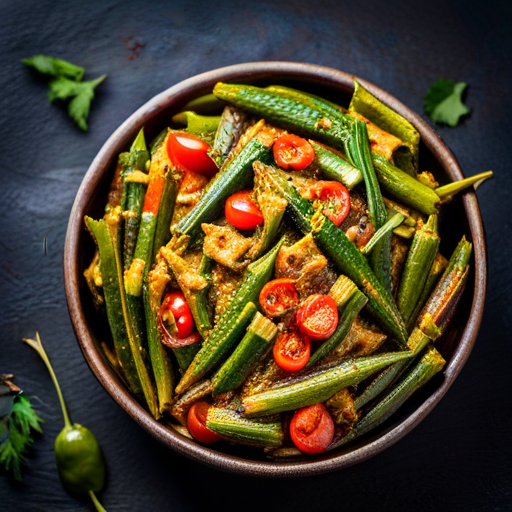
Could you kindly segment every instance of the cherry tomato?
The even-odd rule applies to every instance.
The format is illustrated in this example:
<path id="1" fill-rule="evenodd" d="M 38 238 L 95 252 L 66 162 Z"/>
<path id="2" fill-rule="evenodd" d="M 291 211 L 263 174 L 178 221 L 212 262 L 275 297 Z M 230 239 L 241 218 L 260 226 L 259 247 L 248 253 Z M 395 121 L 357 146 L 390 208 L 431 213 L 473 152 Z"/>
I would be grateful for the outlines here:
<path id="1" fill-rule="evenodd" d="M 267 283 L 260 292 L 259 301 L 263 310 L 268 316 L 273 317 L 279 316 L 299 303 L 299 296 L 294 285 L 295 280 L 287 278 L 278 278 Z"/>
<path id="2" fill-rule="evenodd" d="M 260 211 L 251 198 L 252 191 L 248 190 L 243 190 L 234 194 L 227 199 L 225 205 L 225 215 L 228 222 L 233 226 L 239 229 L 246 230 L 254 229 L 258 225 L 262 223 L 264 219 Z"/>
<path id="3" fill-rule="evenodd" d="M 308 363 L 310 356 L 310 341 L 308 337 L 297 331 L 293 331 L 285 333 L 281 333 L 278 337 L 274 346 L 273 353 L 274 359 L 277 365 L 283 369 L 289 371 L 297 371 L 303 368 Z"/>
<path id="4" fill-rule="evenodd" d="M 334 332 L 338 323 L 338 311 L 336 303 L 333 298 L 327 295 L 314 294 L 307 298 L 297 312 L 296 320 L 300 330 L 307 336 L 314 340 L 320 341 L 329 338 Z"/>
<path id="5" fill-rule="evenodd" d="M 341 183 L 334 181 L 319 181 L 312 187 L 311 194 L 311 199 L 315 200 L 316 199 L 326 203 L 326 205 L 323 211 L 324 215 L 332 221 L 336 226 L 340 225 L 350 212 L 351 206 L 350 196 L 346 187 Z"/>
<path id="6" fill-rule="evenodd" d="M 323 453 L 331 443 L 333 439 L 335 431 L 333 420 L 323 404 L 316 404 L 298 410 L 295 412 L 290 425 L 290 436 L 296 447 L 303 453 L 314 454 Z"/>
<path id="7" fill-rule="evenodd" d="M 204 175 L 209 176 L 213 176 L 218 170 L 216 165 L 213 160 L 209 157 L 207 153 L 210 149 L 209 145 L 201 139 L 191 134 L 185 133 L 170 133 L 167 140 L 167 152 L 172 163 L 182 170 Z"/>
<path id="8" fill-rule="evenodd" d="M 187 420 L 187 427 L 191 435 L 199 442 L 207 444 L 211 444 L 221 439 L 219 435 L 206 427 L 206 421 L 208 410 L 211 405 L 204 401 L 200 401 L 193 404 L 188 413 Z"/>
<path id="9" fill-rule="evenodd" d="M 175 319 L 177 328 L 177 337 L 181 339 L 186 338 L 191 334 L 194 328 L 194 323 L 190 309 L 181 290 L 176 290 L 167 293 L 162 304 L 161 311 L 170 310 Z"/>
<path id="10" fill-rule="evenodd" d="M 306 140 L 293 134 L 287 134 L 278 138 L 275 142 L 273 148 L 273 152 L 276 163 L 283 169 L 287 169 L 290 167 L 295 170 L 301 170 L 305 168 L 313 162 L 315 155 L 313 146 Z"/>

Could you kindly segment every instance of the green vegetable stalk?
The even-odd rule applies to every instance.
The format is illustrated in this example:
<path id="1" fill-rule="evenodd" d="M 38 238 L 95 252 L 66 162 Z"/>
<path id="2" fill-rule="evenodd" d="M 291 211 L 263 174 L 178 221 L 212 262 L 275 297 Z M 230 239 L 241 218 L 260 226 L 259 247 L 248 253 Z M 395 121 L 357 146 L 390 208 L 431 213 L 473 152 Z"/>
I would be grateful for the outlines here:
<path id="1" fill-rule="evenodd" d="M 96 497 L 95 493 L 100 492 L 104 486 L 105 476 L 105 466 L 103 457 L 98 443 L 91 431 L 81 425 L 71 423 L 58 381 L 45 351 L 38 333 L 36 331 L 36 339 L 22 339 L 37 352 L 45 364 L 49 372 L 57 393 L 62 410 L 65 426 L 57 437 L 54 446 L 55 457 L 60 479 L 64 486 L 71 492 L 79 494 L 89 494 L 98 512 L 106 512 Z"/>

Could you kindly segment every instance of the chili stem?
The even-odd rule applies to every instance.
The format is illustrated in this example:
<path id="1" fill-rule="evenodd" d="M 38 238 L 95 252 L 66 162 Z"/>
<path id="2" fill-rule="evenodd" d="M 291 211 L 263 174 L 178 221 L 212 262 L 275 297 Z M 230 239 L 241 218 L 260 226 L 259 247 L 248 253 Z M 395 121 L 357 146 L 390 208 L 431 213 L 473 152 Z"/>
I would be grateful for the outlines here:
<path id="1" fill-rule="evenodd" d="M 36 340 L 32 339 L 24 338 L 21 340 L 26 343 L 34 349 L 39 355 L 45 364 L 49 372 L 57 393 L 61 407 L 64 419 L 65 426 L 70 427 L 72 426 L 67 410 L 63 396 L 56 376 L 52 367 L 49 359 L 45 351 L 40 338 L 38 332 L 36 332 Z"/>
<path id="2" fill-rule="evenodd" d="M 97 511 L 100 512 L 107 512 L 106 510 L 101 504 L 93 491 L 89 491 L 89 494 Z"/>

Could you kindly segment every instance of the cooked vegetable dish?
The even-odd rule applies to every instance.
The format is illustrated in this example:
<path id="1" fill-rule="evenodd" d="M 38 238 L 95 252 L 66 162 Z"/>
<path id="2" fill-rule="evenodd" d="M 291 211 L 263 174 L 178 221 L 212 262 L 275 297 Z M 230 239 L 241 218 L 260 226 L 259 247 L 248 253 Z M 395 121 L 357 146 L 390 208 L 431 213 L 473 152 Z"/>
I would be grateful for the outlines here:
<path id="1" fill-rule="evenodd" d="M 480 175 L 440 187 L 431 173 L 419 170 L 419 133 L 408 121 L 387 107 L 357 83 L 348 109 L 311 94 L 281 86 L 258 87 L 247 85 L 217 83 L 212 93 L 188 103 L 148 148 L 142 129 L 127 152 L 120 155 L 102 220 L 84 219 L 96 245 L 96 253 L 84 274 L 97 310 L 106 312 L 113 342 L 102 344 L 106 357 L 127 386 L 156 419 L 170 420 L 177 431 L 202 443 L 231 442 L 263 448 L 268 457 L 283 459 L 303 454 L 317 454 L 343 446 L 384 422 L 418 389 L 443 368 L 445 361 L 434 345 L 446 330 L 467 283 L 472 244 L 463 237 L 451 256 L 439 253 L 438 213 L 447 199 L 485 177 Z"/>

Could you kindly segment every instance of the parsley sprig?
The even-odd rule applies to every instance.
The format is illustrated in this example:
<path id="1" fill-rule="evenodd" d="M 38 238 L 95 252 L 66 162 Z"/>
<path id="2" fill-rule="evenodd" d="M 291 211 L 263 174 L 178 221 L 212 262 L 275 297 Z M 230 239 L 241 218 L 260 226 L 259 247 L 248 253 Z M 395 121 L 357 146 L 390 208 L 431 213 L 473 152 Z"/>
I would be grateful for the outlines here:
<path id="1" fill-rule="evenodd" d="M 95 94 L 95 88 L 105 79 L 107 75 L 103 75 L 96 79 L 88 81 L 82 81 L 85 72 L 84 68 L 75 65 L 63 60 L 43 55 L 36 55 L 30 58 L 22 60 L 22 63 L 37 70 L 40 73 L 53 77 L 49 84 L 48 98 L 51 103 L 57 101 L 69 101 L 67 109 L 70 117 L 76 123 L 78 127 L 84 131 L 88 130 L 87 120 L 89 113 L 91 104 Z"/>

